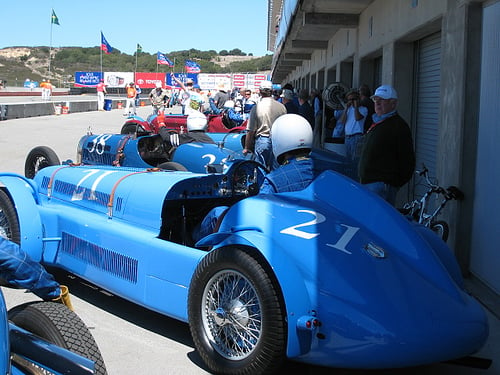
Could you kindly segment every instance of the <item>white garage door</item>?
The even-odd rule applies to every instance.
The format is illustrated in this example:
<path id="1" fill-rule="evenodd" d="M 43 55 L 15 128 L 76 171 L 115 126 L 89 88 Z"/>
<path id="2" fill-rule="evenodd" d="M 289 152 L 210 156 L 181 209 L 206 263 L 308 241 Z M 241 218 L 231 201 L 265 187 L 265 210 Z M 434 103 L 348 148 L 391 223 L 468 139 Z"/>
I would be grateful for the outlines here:
<path id="1" fill-rule="evenodd" d="M 500 1 L 484 9 L 481 78 L 480 106 L 476 184 L 474 202 L 471 261 L 470 270 L 496 292 L 500 294 L 500 200 L 499 196 L 500 186 L 500 154 L 499 150 L 500 140 L 500 126 L 498 122 L 500 83 L 500 22 Z"/>
<path id="2" fill-rule="evenodd" d="M 419 171 L 424 163 L 430 172 L 430 176 L 436 176 L 436 157 L 438 137 L 440 92 L 441 72 L 441 34 L 437 33 L 420 40 L 417 45 L 416 108 L 415 152 L 416 154 L 416 167 Z M 424 187 L 422 185 L 415 185 L 415 196 L 422 196 Z"/>

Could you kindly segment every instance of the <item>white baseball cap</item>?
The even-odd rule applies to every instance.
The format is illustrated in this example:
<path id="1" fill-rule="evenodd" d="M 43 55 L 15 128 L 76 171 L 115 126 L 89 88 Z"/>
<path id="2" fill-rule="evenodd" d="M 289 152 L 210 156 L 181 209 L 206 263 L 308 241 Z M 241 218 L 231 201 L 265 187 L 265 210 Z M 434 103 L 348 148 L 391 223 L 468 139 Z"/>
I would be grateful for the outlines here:
<path id="1" fill-rule="evenodd" d="M 272 82 L 268 80 L 263 80 L 265 81 L 262 81 L 259 87 L 259 88 L 265 90 L 263 89 L 272 90 Z"/>
<path id="2" fill-rule="evenodd" d="M 377 88 L 375 92 L 371 97 L 371 99 L 373 99 L 377 97 L 384 99 L 398 99 L 397 93 L 395 89 L 392 86 L 388 85 L 382 85 Z"/>

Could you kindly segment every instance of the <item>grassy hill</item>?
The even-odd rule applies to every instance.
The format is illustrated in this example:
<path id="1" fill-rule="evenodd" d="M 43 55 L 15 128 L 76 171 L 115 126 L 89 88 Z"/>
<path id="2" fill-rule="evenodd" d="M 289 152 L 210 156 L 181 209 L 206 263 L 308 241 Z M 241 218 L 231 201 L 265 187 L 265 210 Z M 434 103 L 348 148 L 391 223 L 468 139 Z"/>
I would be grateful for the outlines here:
<path id="1" fill-rule="evenodd" d="M 36 81 L 46 78 L 53 80 L 57 86 L 71 86 L 75 71 L 99 71 L 101 67 L 101 52 L 99 47 L 86 48 L 74 47 L 52 48 L 42 46 L 40 47 L 11 47 L 0 49 L 0 80 L 7 80 L 7 86 L 21 86 L 26 78 Z M 272 54 L 260 57 L 249 56 L 237 49 L 229 51 L 202 51 L 194 49 L 170 52 L 166 55 L 175 63 L 174 72 L 183 72 L 185 59 L 195 60 L 201 67 L 202 73 L 269 73 L 272 60 Z M 157 72 L 156 54 L 140 53 L 136 56 L 125 54 L 114 48 L 112 53 L 102 57 L 102 71 Z M 168 69 L 161 65 L 158 70 L 163 71 Z M 49 77 L 49 49 L 51 54 Z"/>

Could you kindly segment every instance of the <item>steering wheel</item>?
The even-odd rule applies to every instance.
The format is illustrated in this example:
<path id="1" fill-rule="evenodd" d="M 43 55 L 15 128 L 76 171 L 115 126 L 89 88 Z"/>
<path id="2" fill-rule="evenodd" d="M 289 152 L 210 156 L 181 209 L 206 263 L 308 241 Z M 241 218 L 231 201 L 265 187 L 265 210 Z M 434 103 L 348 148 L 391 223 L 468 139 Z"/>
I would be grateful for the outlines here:
<path id="1" fill-rule="evenodd" d="M 231 185 L 233 195 L 239 195 L 252 196 L 258 194 L 261 185 L 268 170 L 260 163 L 254 160 L 240 160 L 236 166 L 232 174 Z"/>

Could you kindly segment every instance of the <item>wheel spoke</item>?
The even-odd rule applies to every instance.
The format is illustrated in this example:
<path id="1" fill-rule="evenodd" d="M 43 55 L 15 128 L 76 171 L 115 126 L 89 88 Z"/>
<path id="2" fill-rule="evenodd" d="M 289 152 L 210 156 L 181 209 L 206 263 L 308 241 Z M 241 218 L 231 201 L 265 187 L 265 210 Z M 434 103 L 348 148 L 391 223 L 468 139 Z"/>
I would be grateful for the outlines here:
<path id="1" fill-rule="evenodd" d="M 257 344 L 262 334 L 262 316 L 259 299 L 251 283 L 241 274 L 235 271 L 224 271 L 214 276 L 207 285 L 204 311 L 205 315 L 205 327 L 210 336 L 216 350 L 226 358 L 240 359 L 249 355 Z"/>

